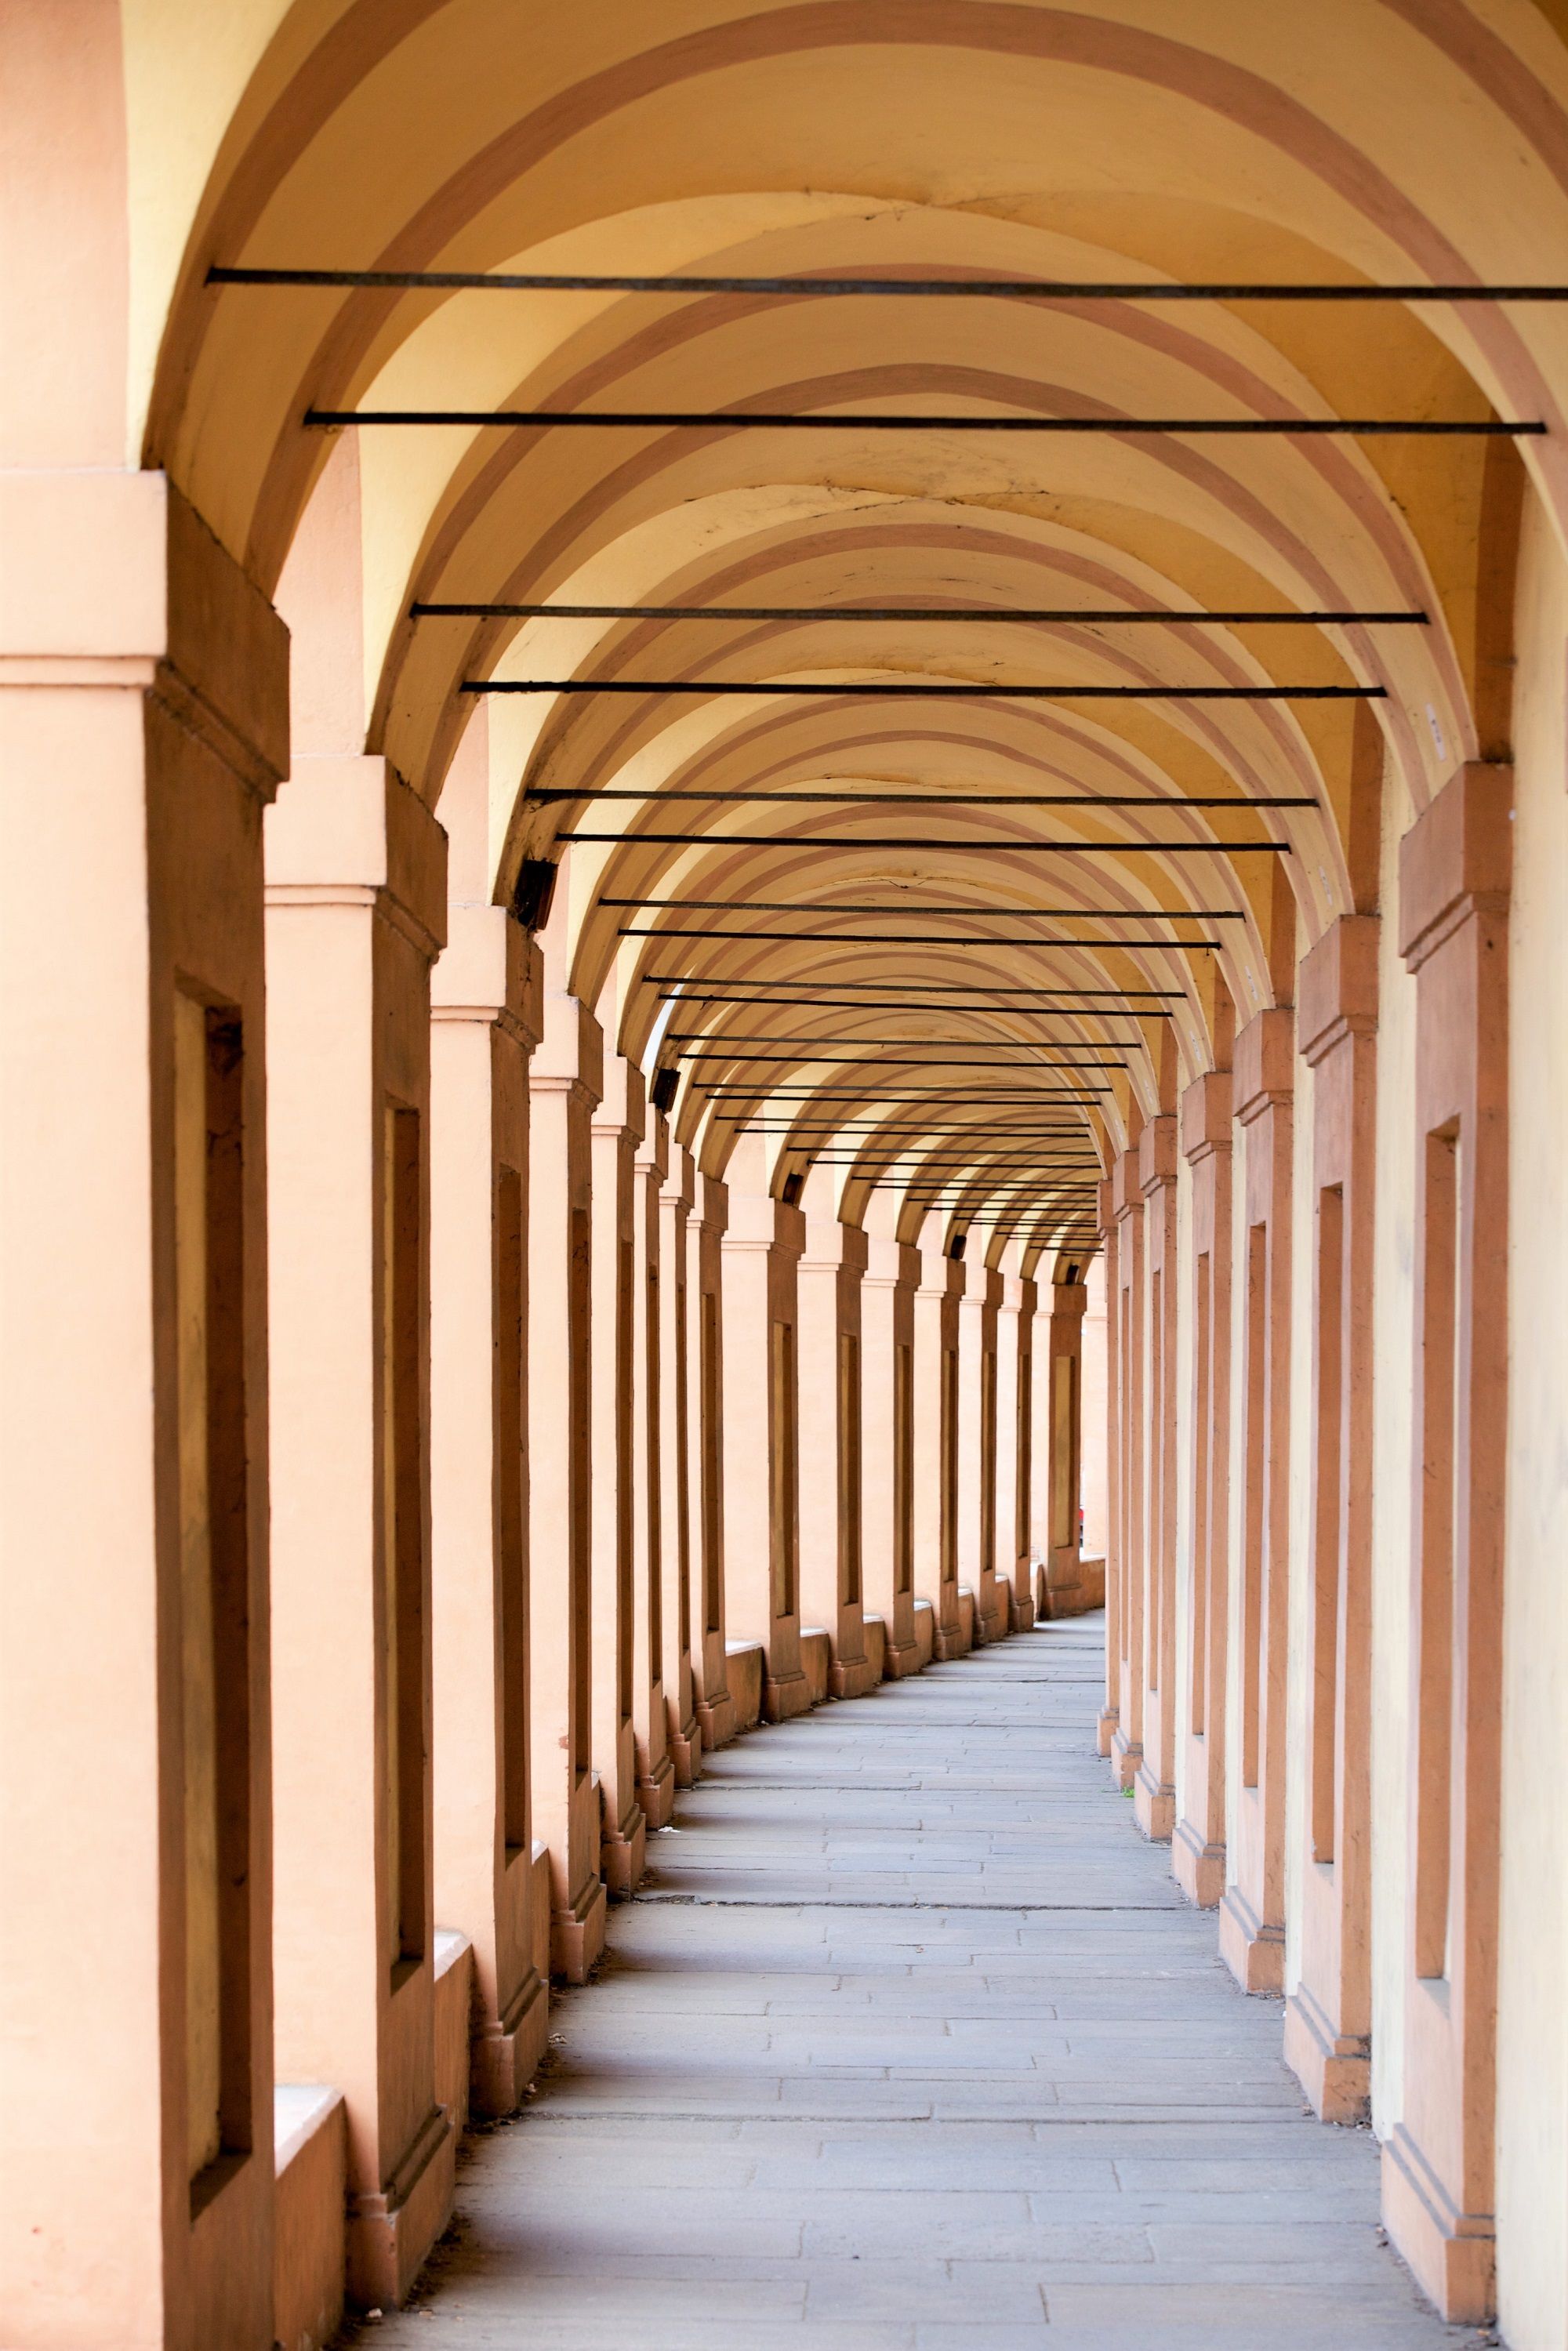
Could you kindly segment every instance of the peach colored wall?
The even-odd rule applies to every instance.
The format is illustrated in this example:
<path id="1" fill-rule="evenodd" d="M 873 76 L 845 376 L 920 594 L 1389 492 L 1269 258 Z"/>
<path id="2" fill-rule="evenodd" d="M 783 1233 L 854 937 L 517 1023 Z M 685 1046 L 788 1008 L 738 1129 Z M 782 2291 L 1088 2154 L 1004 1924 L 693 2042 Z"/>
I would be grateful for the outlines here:
<path id="1" fill-rule="evenodd" d="M 1082 1547 L 1085 1557 L 1104 1557 L 1109 1540 L 1106 1436 L 1106 1343 L 1105 1259 L 1097 1252 L 1085 1271 L 1084 1281 L 1088 1295 L 1082 1334 Z"/>
<path id="2" fill-rule="evenodd" d="M 278 2090 L 276 2105 L 276 2205 L 272 2325 L 282 2351 L 323 2351 L 339 2332 L 344 2310 L 344 2206 L 346 2191 L 346 2110 L 342 2094 L 334 2088 L 307 2085 Z"/>
<path id="3" fill-rule="evenodd" d="M 1523 535 L 1514 726 L 1517 837 L 1511 914 L 1510 1301 L 1511 1362 L 1503 1667 L 1502 1828 L 1499 1969 L 1497 2231 L 1500 2328 L 1513 2351 L 1552 2351 L 1568 2340 L 1568 2024 L 1563 1993 L 1568 1936 L 1568 1851 L 1552 1760 L 1562 1737 L 1568 1661 L 1568 1470 L 1564 1457 L 1564 1395 L 1568 1394 L 1568 1219 L 1563 1213 L 1568 1132 L 1568 845 L 1563 645 L 1568 639 L 1568 565 L 1537 504 L 1530 503 Z"/>
<path id="4" fill-rule="evenodd" d="M 6 2331 L 20 2346 L 72 2339 L 86 2351 L 184 2350 L 217 2335 L 265 2351 L 272 2260 L 270 1937 L 265 1901 L 252 1905 L 249 1962 L 251 2156 L 193 2220 L 186 2124 L 179 1401 L 174 1239 L 173 1066 L 176 990 L 244 1015 L 245 1528 L 248 1561 L 251 1871 L 264 1887 L 270 1865 L 266 1566 L 267 1419 L 261 808 L 287 763 L 287 637 L 275 614 L 158 475 L 0 483 L 7 590 L 0 618 L 0 935 L 7 1135 L 0 1238 L 5 1336 L 0 1452 L 5 1497 L 5 1636 L 0 1642 L 0 1842 L 5 1850 L 9 1928 L 0 1938 L 7 2060 L 0 2098 L 0 2255 Z M 80 2139 L 58 2128 L 62 2064 L 91 2080 L 100 2188 L 84 2193 Z M 82 1920 L 99 1902 L 115 1920 L 112 1966 Z"/>

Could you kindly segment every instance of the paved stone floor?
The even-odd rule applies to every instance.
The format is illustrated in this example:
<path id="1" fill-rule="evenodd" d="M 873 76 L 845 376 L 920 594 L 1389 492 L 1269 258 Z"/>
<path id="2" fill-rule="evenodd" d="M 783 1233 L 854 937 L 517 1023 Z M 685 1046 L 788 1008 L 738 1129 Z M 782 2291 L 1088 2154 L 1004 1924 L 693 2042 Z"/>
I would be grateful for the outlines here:
<path id="1" fill-rule="evenodd" d="M 411 2311 L 362 2330 L 386 2351 L 538 2346 L 558 2351 L 1420 2351 L 1477 2340 L 1434 2319 L 1376 2231 L 1377 2156 L 1369 2134 L 1319 2126 L 1280 2060 L 1280 2005 L 1240 1996 L 1216 1958 L 1214 1920 L 1187 1907 L 1092 1751 L 1103 1626 L 1093 1618 L 1040 1631 L 749 1738 L 718 1754 L 660 1838 L 647 1890 L 612 1915 L 611 1954 L 596 1983 L 562 2000 L 549 2077 L 521 2118 L 477 2136 L 462 2163 L 456 2225 Z"/>

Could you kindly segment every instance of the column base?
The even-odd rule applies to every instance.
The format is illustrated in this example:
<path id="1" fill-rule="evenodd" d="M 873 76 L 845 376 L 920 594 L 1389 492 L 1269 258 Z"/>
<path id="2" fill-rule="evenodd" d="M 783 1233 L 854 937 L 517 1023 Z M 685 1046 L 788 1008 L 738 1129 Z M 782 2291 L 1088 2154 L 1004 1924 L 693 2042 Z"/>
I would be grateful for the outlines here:
<path id="1" fill-rule="evenodd" d="M 961 1623 L 949 1627 L 936 1626 L 933 1655 L 936 1662 L 953 1661 L 968 1655 L 973 1645 L 968 1634 Z"/>
<path id="2" fill-rule="evenodd" d="M 1397 2126 L 1382 2150 L 1382 2215 L 1392 2242 L 1447 2323 L 1483 2325 L 1495 2313 L 1495 2221 L 1492 2215 L 1459 2213 L 1404 2124 Z"/>
<path id="3" fill-rule="evenodd" d="M 765 1673 L 763 1694 L 763 1719 L 776 1723 L 809 1711 L 812 1702 L 810 1683 L 803 1670 L 797 1668 L 793 1673 L 777 1677 L 770 1673 Z"/>
<path id="4" fill-rule="evenodd" d="M 573 1985 L 584 1984 L 604 1948 L 608 1896 L 602 1880 L 594 1875 L 588 1879 L 567 1908 L 556 1907 L 551 1919 L 550 1959 L 552 1974 Z"/>
<path id="5" fill-rule="evenodd" d="M 646 1822 L 639 1803 L 629 1803 L 619 1823 L 612 1829 L 606 1826 L 601 1839 L 601 1871 L 608 1893 L 621 1898 L 631 1896 L 641 1880 L 646 1866 Z"/>
<path id="6" fill-rule="evenodd" d="M 1118 1721 L 1112 1737 L 1109 1753 L 1113 1776 L 1119 1787 L 1124 1789 L 1133 1786 L 1143 1761 L 1143 1749 L 1141 1741 L 1132 1741 L 1123 1730 Z"/>
<path id="7" fill-rule="evenodd" d="M 1134 1781 L 1134 1817 L 1141 1831 L 1150 1842 L 1170 1842 L 1174 1834 L 1176 1793 L 1173 1784 L 1161 1782 L 1145 1763 L 1140 1765 Z"/>
<path id="8" fill-rule="evenodd" d="M 891 1679 L 900 1678 L 918 1672 L 921 1668 L 918 1645 L 913 1640 L 902 1646 L 896 1645 L 889 1638 L 884 1651 L 883 1670 L 884 1678 Z"/>
<path id="9" fill-rule="evenodd" d="M 834 1659 L 830 1669 L 830 1690 L 835 1698 L 859 1698 L 877 1687 L 882 1677 L 872 1658 L 862 1657 L 846 1660 Z"/>
<path id="10" fill-rule="evenodd" d="M 685 1724 L 677 1724 L 672 1715 L 668 1729 L 668 1750 L 677 1790 L 693 1788 L 700 1773 L 701 1759 L 705 1741 L 695 1711 Z"/>
<path id="11" fill-rule="evenodd" d="M 1119 1721 L 1118 1710 L 1113 1707 L 1106 1707 L 1102 1709 L 1097 1725 L 1097 1751 L 1103 1759 L 1109 1759 L 1113 1753 L 1114 1739 Z"/>
<path id="12" fill-rule="evenodd" d="M 470 2101 L 474 2114 L 493 2119 L 514 2112 L 538 2067 L 546 2044 L 548 2027 L 548 1988 L 531 1965 L 500 2020 L 485 2020 L 472 2040 L 470 2065 Z"/>
<path id="13" fill-rule="evenodd" d="M 1343 2126 L 1365 2120 L 1370 2096 L 1370 2037 L 1338 2033 L 1304 1984 L 1288 1998 L 1285 2012 L 1282 2054 L 1300 2081 L 1320 2120 Z"/>
<path id="14" fill-rule="evenodd" d="M 350 2197 L 347 2239 L 347 2293 L 350 2301 L 364 2309 L 401 2306 L 451 2213 L 455 2179 L 455 2135 L 447 2108 L 434 2105 L 382 2192 Z"/>
<path id="15" fill-rule="evenodd" d="M 1046 1570 L 1040 1613 L 1049 1622 L 1073 1617 L 1105 1606 L 1105 1560 L 1084 1560 L 1075 1551 L 1055 1551 Z"/>
<path id="16" fill-rule="evenodd" d="M 637 1784 L 639 1804 L 644 1819 L 646 1830 L 655 1831 L 667 1825 L 673 1814 L 677 1777 L 675 1767 L 670 1756 L 666 1752 L 647 1777 L 640 1776 Z"/>
<path id="17" fill-rule="evenodd" d="M 1225 1890 L 1225 1845 L 1207 1842 L 1185 1820 L 1177 1824 L 1173 1834 L 1172 1868 L 1176 1884 L 1196 1907 L 1218 1908 Z"/>
<path id="18" fill-rule="evenodd" d="M 1220 1905 L 1218 1941 L 1220 1955 L 1241 1988 L 1250 1995 L 1281 1997 L 1283 1988 L 1284 1932 L 1282 1926 L 1264 1924 L 1239 1887 L 1233 1885 L 1227 1891 Z"/>
<path id="19" fill-rule="evenodd" d="M 727 1689 L 712 1699 L 698 1698 L 695 1704 L 695 1718 L 703 1751 L 713 1751 L 728 1744 L 736 1735 L 737 1727 L 734 1698 Z"/>

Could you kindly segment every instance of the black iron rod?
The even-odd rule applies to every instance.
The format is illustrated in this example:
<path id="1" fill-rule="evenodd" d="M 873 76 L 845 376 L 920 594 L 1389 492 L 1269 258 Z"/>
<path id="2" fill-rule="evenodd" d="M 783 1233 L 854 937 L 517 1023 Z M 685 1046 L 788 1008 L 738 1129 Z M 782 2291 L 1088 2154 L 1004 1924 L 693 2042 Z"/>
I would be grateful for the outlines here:
<path id="1" fill-rule="evenodd" d="M 547 788 L 524 794 L 536 806 L 568 801 L 590 804 L 613 800 L 655 805 L 670 802 L 827 806 L 889 805 L 912 809 L 979 806 L 1007 808 L 1131 808 L 1154 812 L 1198 809 L 1320 809 L 1322 804 L 1315 795 L 1248 797 L 1236 795 L 1176 796 L 1140 794 L 1036 794 L 898 791 L 854 792 L 796 789 L 779 791 L 602 789 L 578 791 L 568 788 Z M 640 903 L 601 899 L 600 904 Z"/>
<path id="2" fill-rule="evenodd" d="M 946 277 L 519 272 L 212 265 L 205 282 L 214 286 L 387 290 L 685 293 L 734 293 L 830 298 L 917 297 L 1070 300 L 1238 301 L 1527 303 L 1568 301 L 1568 286 L 1551 283 L 1347 283 L 1241 281 L 1095 281 Z"/>
<path id="3" fill-rule="evenodd" d="M 988 623 L 999 622 L 1032 624 L 1091 625 L 1108 622 L 1158 625 L 1429 625 L 1429 614 L 1423 609 L 1392 611 L 1322 610 L 1291 611 L 1249 610 L 1191 611 L 1148 608 L 1050 608 L 879 606 L 779 607 L 721 605 L 581 604 L 415 600 L 409 607 L 409 618 L 629 619 L 810 622 L 846 621 Z"/>
<path id="4" fill-rule="evenodd" d="M 1030 1102 L 1079 1102 L 1086 1093 L 1110 1093 L 1111 1088 L 1084 1082 L 1076 1086 L 1018 1086 L 1009 1093 L 956 1093 L 948 1086 L 930 1086 L 922 1093 L 897 1093 L 887 1086 L 877 1086 L 877 1102 L 904 1104 L 934 1102 L 939 1108 L 963 1104 L 977 1110 L 1028 1110 Z M 694 1088 L 709 1102 L 799 1102 L 806 1111 L 821 1102 L 863 1102 L 866 1086 L 722 1086 Z"/>
<path id="5" fill-rule="evenodd" d="M 711 698 L 769 695 L 777 698 L 1092 700 L 1251 702 L 1366 700 L 1388 698 L 1388 688 L 1379 685 L 1309 684 L 1275 686 L 977 684 L 933 683 L 690 681 L 617 678 L 610 679 L 462 679 L 457 689 L 464 694 L 536 696 L 544 695 L 696 695 Z M 585 798 L 612 797 L 609 791 L 577 796 Z"/>
<path id="6" fill-rule="evenodd" d="M 567 831 L 555 835 L 557 844 L 610 845 L 624 848 L 649 845 L 700 845 L 711 848 L 758 846 L 798 852 L 804 848 L 821 849 L 836 854 L 844 851 L 1003 853 L 1186 853 L 1219 855 L 1244 852 L 1291 854 L 1291 844 L 1270 841 L 1110 841 L 1092 843 L 997 840 L 982 841 L 895 837 L 804 837 L 778 834 L 754 836 L 708 832 L 606 833 Z"/>
<path id="7" fill-rule="evenodd" d="M 977 1061 L 971 1056 L 940 1053 L 912 1054 L 907 1061 L 898 1054 L 859 1055 L 812 1050 L 793 1053 L 757 1052 L 727 1048 L 678 1057 L 688 1064 L 688 1074 L 710 1064 L 730 1066 L 739 1063 L 796 1067 L 807 1062 L 873 1071 L 886 1068 L 922 1067 L 997 1071 L 1075 1069 L 1119 1066 L 1117 1047 L 1085 1044 L 1071 1050 L 1101 1053 L 1100 1061 L 1081 1062 L 1052 1060 Z M 916 1040 L 899 1040 L 905 1045 L 919 1044 Z"/>
<path id="8" fill-rule="evenodd" d="M 684 1032 L 666 1031 L 660 1042 L 685 1048 L 703 1047 L 720 1051 L 757 1045 L 809 1047 L 851 1045 L 873 1048 L 953 1047 L 972 1045 L 977 1050 L 1001 1052 L 1032 1050 L 1040 1046 L 1061 1047 L 1071 1042 L 1091 1049 L 1142 1046 L 1144 1040 L 1140 1033 L 1124 1039 L 1042 1039 L 1033 1036 L 1019 1038 L 968 1038 L 956 1036 L 862 1038 L 834 1033 L 831 1037 L 797 1038 L 768 1032 L 735 1032 L 732 1039 L 717 1029 Z"/>
<path id="9" fill-rule="evenodd" d="M 992 1015 L 1007 1010 L 1010 1017 L 1039 1019 L 1077 1015 L 1084 1018 L 1175 1019 L 1174 1012 L 1157 1008 L 1130 1011 L 1093 1005 L 1059 1007 L 1009 1003 L 1020 991 L 1001 989 L 976 1000 L 912 1008 L 905 998 L 890 997 L 869 999 L 828 994 L 785 998 L 776 988 L 771 996 L 738 997 L 730 992 L 708 989 L 698 980 L 659 991 L 661 1000 L 688 1004 L 722 1004 L 763 1008 L 775 1000 L 788 1009 L 823 1008 L 894 1012 L 925 1009 Z"/>
<path id="10" fill-rule="evenodd" d="M 1009 920 L 1064 919 L 1148 922 L 1211 920 L 1247 921 L 1249 915 L 1242 910 L 1197 908 L 1184 912 L 1082 908 L 1071 906 L 1025 907 L 951 905 L 917 903 L 878 905 L 829 902 L 716 901 L 707 898 L 651 900 L 638 897 L 601 896 L 596 902 L 597 908 L 652 912 L 698 910 L 721 913 L 783 913 L 815 915 L 927 917 L 932 916 Z"/>
<path id="11" fill-rule="evenodd" d="M 434 426 L 486 429 L 581 428 L 681 431 L 760 430 L 1016 433 L 1055 435 L 1354 436 L 1484 437 L 1544 435 L 1549 428 L 1540 420 L 1342 418 L 1140 418 L 901 413 L 798 413 L 756 411 L 660 412 L 524 409 L 338 410 L 309 407 L 303 413 L 306 428 Z"/>
<path id="12" fill-rule="evenodd" d="M 736 929 L 719 930 L 697 926 L 622 925 L 618 928 L 617 936 L 633 938 L 826 944 L 854 947 L 884 945 L 1027 948 L 1040 952 L 1066 947 L 1100 949 L 1119 943 L 1099 937 L 1033 937 L 1005 935 L 886 934 L 863 935 L 841 932 L 787 932 Z M 1180 940 L 1139 940 L 1122 943 L 1153 952 L 1183 949 L 1218 950 L 1221 941 L 1201 937 Z"/>
<path id="13" fill-rule="evenodd" d="M 1084 998 L 1186 1000 L 1186 991 L 1178 988 L 1130 988 L 1112 987 L 1011 987 L 997 993 L 1011 997 Z M 974 983 L 910 980 L 906 986 L 922 993 L 973 995 L 976 991 Z M 810 988 L 810 981 L 755 981 L 741 979 L 729 982 L 729 987 L 762 987 L 771 992 L 780 987 Z M 885 993 L 888 983 L 836 981 L 831 985 L 858 992 L 873 990 Z M 647 984 L 683 984 L 685 976 L 660 973 L 643 975 Z M 698 975 L 691 982 L 695 987 L 712 984 Z M 729 998 L 736 1002 L 754 1000 L 744 998 Z"/>
<path id="14" fill-rule="evenodd" d="M 701 981 L 685 984 L 680 990 L 661 990 L 661 999 L 693 1004 L 728 1004 L 760 1008 L 776 1000 L 789 1009 L 823 1008 L 882 1012 L 911 1009 L 906 1001 L 899 998 L 867 999 L 832 995 L 801 998 L 737 997 L 729 992 L 706 991 Z M 929 1009 L 992 1015 L 1005 1008 L 1020 1018 L 1090 1017 L 1134 1019 L 1174 1019 L 1176 1014 L 1160 1007 L 1135 1010 L 1095 1006 L 1007 1005 L 1007 999 L 1018 991 L 999 991 L 975 1000 L 933 1006 Z"/>

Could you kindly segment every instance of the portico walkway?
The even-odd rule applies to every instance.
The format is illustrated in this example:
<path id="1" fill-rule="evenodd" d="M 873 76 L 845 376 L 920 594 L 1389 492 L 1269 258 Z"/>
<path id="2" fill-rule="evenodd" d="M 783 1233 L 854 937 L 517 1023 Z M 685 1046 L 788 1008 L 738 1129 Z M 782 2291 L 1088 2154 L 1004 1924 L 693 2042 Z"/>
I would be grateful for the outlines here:
<path id="1" fill-rule="evenodd" d="M 459 2226 L 413 2311 L 366 2329 L 365 2340 L 423 2351 L 537 2344 L 568 2351 L 1422 2351 L 1460 2339 L 1419 2305 L 1407 2274 L 1377 2238 L 1377 2154 L 1370 2135 L 1313 2121 L 1281 2060 L 1279 2003 L 1242 1998 L 1217 1959 L 1213 1920 L 1188 1908 L 1092 1750 L 1103 1628 L 1095 1618 L 1034 1633 L 748 1739 L 716 1756 L 661 1839 L 647 1894 L 616 1913 L 603 1979 L 562 2005 L 553 2071 L 524 2117 L 475 2140 L 458 2183 Z"/>

